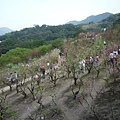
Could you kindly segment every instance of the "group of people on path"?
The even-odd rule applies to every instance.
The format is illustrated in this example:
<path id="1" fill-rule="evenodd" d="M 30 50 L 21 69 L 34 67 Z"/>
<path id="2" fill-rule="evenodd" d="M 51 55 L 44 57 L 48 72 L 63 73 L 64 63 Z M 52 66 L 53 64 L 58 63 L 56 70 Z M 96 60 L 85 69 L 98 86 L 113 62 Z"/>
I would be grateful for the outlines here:
<path id="1" fill-rule="evenodd" d="M 11 74 L 7 77 L 7 81 L 8 80 L 10 84 L 12 84 L 16 83 L 17 85 L 18 81 L 18 73 L 16 71 L 12 73 L 9 73 Z"/>
<path id="2" fill-rule="evenodd" d="M 49 70 L 54 70 L 61 66 L 61 64 L 63 60 L 63 55 L 65 55 L 61 52 L 59 52 L 57 60 L 57 65 L 52 64 L 52 66 L 49 62 L 48 60 L 47 63 L 44 67 L 44 65 L 37 65 L 36 68 L 37 71 L 39 67 L 40 69 L 38 70 L 40 70 L 42 74 L 41 75 L 44 80 L 47 73 L 49 73 Z M 99 65 L 100 58 L 98 54 L 97 53 L 95 57 L 89 56 L 90 57 L 86 57 L 86 59 L 80 59 L 79 62 L 79 66 L 78 64 L 79 68 L 79 73 L 85 73 L 87 66 L 94 66 L 92 65 L 96 66 L 100 66 Z M 114 68 L 115 63 L 117 63 L 117 56 L 120 55 L 120 46 L 118 46 L 118 50 L 111 51 L 109 55 L 110 66 Z M 18 74 L 16 71 L 12 73 L 11 72 L 8 78 L 7 79 L 11 84 L 16 83 L 18 83 Z"/>
<path id="3" fill-rule="evenodd" d="M 95 66 L 99 66 L 99 62 L 100 58 L 99 55 L 97 55 L 93 58 L 92 56 L 88 57 L 85 58 L 87 59 L 83 59 L 79 60 L 79 73 L 82 73 L 80 72 L 84 73 L 85 73 L 85 72 L 87 65 L 90 65 L 92 68 L 94 62 L 95 64 Z"/>
<path id="4" fill-rule="evenodd" d="M 117 63 L 117 59 L 119 55 L 120 57 L 120 45 L 119 45 L 115 47 L 113 51 L 112 49 L 108 56 L 108 60 L 110 64 L 110 68 L 114 68 Z M 107 49 L 106 42 L 106 41 L 104 41 L 104 45 Z"/>
<path id="5" fill-rule="evenodd" d="M 110 52 L 109 57 L 110 67 L 113 68 L 114 68 L 117 63 L 117 59 L 119 55 L 120 57 L 120 46 L 118 46 L 118 50 L 114 50 Z"/>

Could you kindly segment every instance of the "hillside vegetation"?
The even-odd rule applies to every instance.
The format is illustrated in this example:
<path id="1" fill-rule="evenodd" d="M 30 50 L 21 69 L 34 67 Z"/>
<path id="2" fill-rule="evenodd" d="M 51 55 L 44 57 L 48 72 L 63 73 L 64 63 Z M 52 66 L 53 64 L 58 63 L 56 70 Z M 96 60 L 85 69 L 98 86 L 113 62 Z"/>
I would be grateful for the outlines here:
<path id="1" fill-rule="evenodd" d="M 87 31 L 91 31 L 96 32 L 94 31 L 98 32 L 103 31 L 105 27 L 106 28 L 109 29 L 113 27 L 113 23 L 119 19 L 120 19 L 120 13 L 112 15 L 111 15 L 105 19 L 102 20 L 98 22 L 93 23 L 95 22 L 89 22 L 88 24 L 82 25 L 82 29 Z"/>
<path id="2" fill-rule="evenodd" d="M 55 26 L 43 25 L 42 26 L 36 25 L 33 27 L 29 28 L 25 28 L 19 31 L 14 31 L 10 33 L 8 33 L 4 35 L 0 36 L 0 55 L 5 53 L 10 50 L 18 47 L 20 48 L 24 48 L 33 49 L 40 46 L 49 44 L 52 41 L 59 39 L 63 40 L 62 41 L 69 38 L 73 38 L 77 36 L 78 34 L 78 33 L 82 32 L 86 33 L 87 32 L 93 32 L 98 33 L 104 30 L 104 28 L 105 28 L 109 29 L 113 27 L 113 23 L 120 18 L 120 14 L 116 14 L 112 15 L 106 13 L 106 18 L 108 14 L 110 15 L 107 19 L 102 18 L 98 20 L 103 20 L 98 22 L 94 21 L 91 21 L 85 24 L 77 24 L 79 25 L 68 24 Z"/>
<path id="3" fill-rule="evenodd" d="M 50 44 L 45 45 L 34 48 L 36 49 L 21 48 L 17 48 L 9 51 L 5 54 L 1 55 L 0 59 L 1 63 L 0 76 L 0 120 L 15 120 L 13 119 L 22 120 L 119 120 L 120 118 L 120 93 L 119 89 L 120 85 L 120 55 L 117 55 L 116 60 L 114 60 L 114 65 L 112 65 L 108 57 L 111 51 L 118 50 L 118 46 L 120 46 L 120 37 L 119 33 L 120 29 L 119 19 L 113 24 L 113 28 L 93 34 L 94 39 L 88 36 L 88 33 L 76 34 L 77 36 L 73 38 L 69 38 L 62 41 L 60 40 L 54 41 Z M 18 78 L 14 78 L 14 82 L 12 84 L 7 78 L 9 77 L 10 73 L 14 73 L 16 71 L 18 74 Z M 100 58 L 97 63 L 94 58 L 92 65 L 89 61 L 90 56 L 96 58 L 97 54 Z M 79 62 L 84 59 L 86 61 L 85 66 L 85 70 L 83 66 L 81 67 Z M 44 78 L 43 67 L 47 71 Z M 59 57 L 60 51 L 63 53 L 61 57 Z M 104 41 L 106 41 L 106 45 L 104 45 Z M 49 62 L 50 65 L 46 64 Z"/>
<path id="4" fill-rule="evenodd" d="M 61 39 L 62 40 L 68 38 L 73 38 L 76 32 L 81 29 L 79 26 L 75 26 L 71 24 L 67 24 L 69 25 L 65 25 L 53 26 L 43 25 L 40 27 L 39 25 L 35 25 L 35 27 L 31 28 L 26 28 L 19 31 L 15 31 L 4 35 L 2 36 L 0 36 L 0 42 L 1 40 L 0 49 L 0 54 L 4 54 L 5 53 L 11 49 L 13 49 L 17 47 L 24 48 L 28 48 L 32 49 L 39 46 L 48 44 L 52 41 L 57 39 Z"/>

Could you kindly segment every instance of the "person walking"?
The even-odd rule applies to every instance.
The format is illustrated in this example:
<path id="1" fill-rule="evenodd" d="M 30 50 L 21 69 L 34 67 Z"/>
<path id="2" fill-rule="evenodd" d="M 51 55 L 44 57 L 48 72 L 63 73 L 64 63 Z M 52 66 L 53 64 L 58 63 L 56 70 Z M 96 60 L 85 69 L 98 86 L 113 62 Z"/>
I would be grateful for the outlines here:
<path id="1" fill-rule="evenodd" d="M 99 59 L 100 59 L 98 54 L 97 56 L 96 54 L 95 60 L 96 66 L 99 66 Z"/>
<path id="2" fill-rule="evenodd" d="M 43 65 L 41 69 L 42 74 L 42 78 L 45 79 L 45 67 Z"/>
<path id="3" fill-rule="evenodd" d="M 17 85 L 18 83 L 18 74 L 15 70 L 14 74 L 14 78 Z"/>
<path id="4" fill-rule="evenodd" d="M 114 54 L 111 50 L 111 53 L 109 55 L 110 67 L 114 68 Z"/>
<path id="5" fill-rule="evenodd" d="M 9 73 L 11 74 L 7 77 L 7 81 L 8 80 L 10 84 L 13 84 L 13 73 Z"/>

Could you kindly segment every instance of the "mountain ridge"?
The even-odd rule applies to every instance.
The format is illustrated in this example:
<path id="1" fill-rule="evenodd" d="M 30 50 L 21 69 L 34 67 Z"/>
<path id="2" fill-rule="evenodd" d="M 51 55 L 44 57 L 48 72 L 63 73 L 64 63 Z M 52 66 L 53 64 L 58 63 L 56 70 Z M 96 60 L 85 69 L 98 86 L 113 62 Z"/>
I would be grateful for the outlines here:
<path id="1" fill-rule="evenodd" d="M 86 19 L 79 21 L 74 20 L 72 21 L 67 22 L 66 24 L 71 24 L 75 25 L 82 24 L 86 24 L 92 22 L 98 22 L 104 19 L 105 19 L 111 15 L 113 15 L 113 14 L 109 12 L 107 12 L 100 14 L 96 15 L 92 15 L 87 17 Z"/>
<path id="2" fill-rule="evenodd" d="M 13 31 L 13 30 L 7 27 L 0 27 L 0 35 L 4 35 L 5 34 Z"/>

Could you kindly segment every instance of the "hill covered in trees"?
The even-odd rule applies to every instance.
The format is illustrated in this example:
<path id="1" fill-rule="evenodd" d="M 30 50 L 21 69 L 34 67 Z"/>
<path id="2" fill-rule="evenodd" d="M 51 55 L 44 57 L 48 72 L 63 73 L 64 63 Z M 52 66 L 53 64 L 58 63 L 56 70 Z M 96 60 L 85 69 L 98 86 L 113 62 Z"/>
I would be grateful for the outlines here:
<path id="1" fill-rule="evenodd" d="M 108 29 L 113 27 L 113 23 L 120 18 L 120 14 L 113 14 L 115 15 L 111 15 L 107 18 L 99 22 L 89 22 L 88 24 L 84 24 L 78 25 L 68 24 L 56 26 L 42 25 L 43 26 L 35 25 L 34 27 L 30 28 L 25 28 L 19 31 L 16 31 L 0 36 L 0 42 L 1 40 L 0 47 L 0 55 L 5 53 L 10 50 L 18 47 L 20 48 L 24 48 L 33 49 L 40 46 L 49 44 L 51 41 L 58 40 L 58 39 L 62 41 L 65 39 L 69 38 L 73 38 L 79 34 L 79 33 L 84 32 L 84 33 L 89 32 L 93 32 L 98 33 L 105 29 L 106 28 Z"/>
<path id="2" fill-rule="evenodd" d="M 97 22 L 93 23 L 95 22 L 90 22 L 87 24 L 82 25 L 82 29 L 87 31 L 91 31 L 96 32 L 94 31 L 98 32 L 102 31 L 104 28 L 111 29 L 109 28 L 113 28 L 113 24 L 119 19 L 120 19 L 120 13 L 116 14 L 113 14 L 108 17 L 107 18 L 102 20 L 102 21 Z"/>
<path id="3" fill-rule="evenodd" d="M 0 113 L 1 120 L 7 119 L 11 120 L 15 119 L 20 120 L 37 120 L 41 119 L 46 120 L 105 120 L 120 120 L 120 99 L 119 101 L 120 95 L 120 76 L 119 78 L 120 70 L 120 54 L 116 58 L 117 62 L 115 62 L 114 67 L 110 67 L 110 63 L 108 59 L 108 56 L 111 51 L 118 49 L 118 45 L 120 45 L 120 34 L 119 36 L 120 26 L 118 19 L 114 24 L 114 28 L 107 30 L 108 31 L 98 33 L 94 40 L 94 41 L 86 37 L 78 36 L 72 39 L 68 39 L 60 46 L 60 50 L 65 53 L 67 50 L 67 55 L 62 56 L 62 61 L 56 61 L 57 56 L 58 58 L 59 53 L 58 48 L 47 52 L 45 48 L 47 48 L 45 45 L 40 47 L 39 50 L 44 52 L 43 56 L 37 56 L 31 60 L 26 63 L 25 62 L 16 64 L 18 62 L 15 56 L 18 57 L 20 56 L 21 62 L 27 58 L 29 58 L 29 55 L 25 53 L 31 53 L 31 51 L 27 49 L 19 48 L 14 49 L 1 56 L 0 60 L 3 63 L 12 58 L 16 59 L 16 63 L 12 64 L 9 64 L 8 69 L 1 69 L 0 73 L 0 83 L 1 87 L 8 85 L 10 91 L 5 92 L 1 90 L 1 100 L 0 104 L 1 108 L 1 115 Z M 12 85 L 6 79 L 9 74 L 15 71 L 19 72 L 18 80 L 20 81 Z M 98 54 L 100 58 L 98 64 L 95 64 L 98 62 L 95 61 L 91 64 L 88 60 L 91 55 L 93 58 Z M 86 60 L 85 71 L 79 67 L 79 61 L 84 59 Z M 48 70 L 48 74 L 43 78 L 41 69 L 39 69 L 43 66 Z M 106 40 L 106 45 L 103 44 L 104 40 Z M 50 66 L 47 65 L 49 59 Z M 32 51 L 32 52 L 36 54 L 36 51 Z M 1 59 L 7 57 L 2 61 Z M 9 61 L 13 63 L 13 60 Z M 37 75 L 38 77 L 34 76 Z"/>
<path id="4" fill-rule="evenodd" d="M 71 38 L 63 36 L 58 38 L 48 40 L 47 37 L 43 39 L 42 37 L 37 40 L 33 38 L 25 39 L 22 35 L 18 35 L 22 38 L 15 38 L 17 37 L 10 38 L 11 34 L 7 34 L 8 38 L 2 40 L 1 45 L 3 47 L 14 47 L 14 49 L 10 48 L 6 53 L 0 56 L 0 119 L 3 120 L 41 120 L 39 119 L 48 120 L 119 120 L 120 118 L 120 79 L 120 54 L 117 55 L 115 59 L 110 62 L 109 57 L 108 57 L 111 51 L 117 51 L 120 44 L 120 19 L 117 19 L 112 25 L 112 26 L 105 31 L 101 31 L 95 34 L 93 39 L 88 38 L 87 35 L 92 31 L 87 32 L 82 30 L 80 26 L 77 29 L 77 26 L 71 25 L 68 34 L 72 31 L 71 27 L 78 31 L 74 35 L 77 37 L 67 36 Z M 37 26 L 33 28 L 27 28 L 23 29 L 24 33 L 27 37 L 32 34 L 32 35 L 36 35 L 35 30 L 43 28 L 47 30 L 48 26 Z M 57 34 L 56 30 L 61 26 L 49 26 L 50 27 L 55 27 L 56 29 L 51 35 Z M 81 61 L 85 60 L 85 66 L 81 65 Z M 16 72 L 19 73 L 17 77 L 13 76 Z M 90 61 L 89 57 L 93 58 L 92 64 Z M 22 42 L 22 48 L 18 47 Z M 61 50 L 63 56 L 59 56 Z M 96 55 L 98 55 L 100 59 L 96 59 Z M 106 45 L 103 44 L 105 39 Z M 84 36 L 80 36 L 81 32 Z M 45 68 L 45 73 L 42 68 Z M 3 89 L 7 87 L 7 90 Z M 58 31 L 59 35 L 61 33 Z M 43 78 L 43 73 L 45 76 Z M 63 41 L 64 38 L 67 38 Z"/>
<path id="5" fill-rule="evenodd" d="M 71 24 L 66 24 L 68 25 L 51 26 L 46 25 L 38 26 L 40 25 L 35 25 L 35 27 L 27 28 L 25 28 L 19 31 L 12 32 L 3 36 L 0 37 L 1 42 L 2 41 L 7 39 L 18 40 L 22 41 L 35 40 L 45 39 L 47 41 L 56 40 L 54 39 L 61 38 L 67 38 L 74 37 L 74 33 L 78 30 L 81 29 Z"/>
<path id="6" fill-rule="evenodd" d="M 51 26 L 46 25 L 38 26 L 40 25 L 35 25 L 35 27 L 31 28 L 26 28 L 19 31 L 15 31 L 4 35 L 2 36 L 0 36 L 0 42 L 1 40 L 0 49 L 0 54 L 1 54 L 5 53 L 11 49 L 13 49 L 17 47 L 24 48 L 33 48 L 37 47 L 41 45 L 47 44 L 54 40 L 59 39 L 63 40 L 64 39 L 69 38 L 73 38 L 75 34 L 78 30 L 82 30 L 81 29 L 79 26 L 75 26 L 71 24 L 66 24 L 68 25 Z"/>

